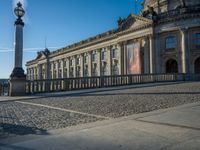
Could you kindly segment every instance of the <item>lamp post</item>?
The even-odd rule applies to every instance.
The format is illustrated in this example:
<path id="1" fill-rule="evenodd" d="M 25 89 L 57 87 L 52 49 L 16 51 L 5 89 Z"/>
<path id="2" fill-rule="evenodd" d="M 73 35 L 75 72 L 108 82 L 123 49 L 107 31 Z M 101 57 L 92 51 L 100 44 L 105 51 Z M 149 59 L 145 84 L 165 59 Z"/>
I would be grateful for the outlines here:
<path id="1" fill-rule="evenodd" d="M 17 6 L 14 10 L 14 12 L 17 17 L 16 21 L 15 22 L 15 57 L 15 61 L 14 68 L 11 75 L 10 76 L 10 92 L 9 90 L 10 96 L 16 96 L 25 95 L 25 94 L 26 76 L 22 67 L 23 53 L 23 31 L 24 23 L 22 19 L 22 18 L 25 14 L 25 12 L 23 8 L 21 3 L 19 2 L 18 1 Z"/>

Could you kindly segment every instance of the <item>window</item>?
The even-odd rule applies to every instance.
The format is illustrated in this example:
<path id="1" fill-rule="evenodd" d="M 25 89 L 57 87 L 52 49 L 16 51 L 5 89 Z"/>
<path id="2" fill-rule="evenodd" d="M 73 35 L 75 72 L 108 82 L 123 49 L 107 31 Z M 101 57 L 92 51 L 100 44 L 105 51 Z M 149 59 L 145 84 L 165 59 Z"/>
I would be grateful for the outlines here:
<path id="1" fill-rule="evenodd" d="M 167 37 L 165 43 L 166 41 L 165 45 L 166 43 L 165 47 L 166 45 L 166 49 L 175 49 L 176 45 L 176 40 L 174 36 L 169 36 L 171 37 Z"/>
<path id="2" fill-rule="evenodd" d="M 95 63 L 92 67 L 92 76 L 97 76 L 97 65 Z"/>
<path id="3" fill-rule="evenodd" d="M 88 62 L 88 55 L 85 55 L 84 58 L 84 63 L 87 64 Z"/>
<path id="4" fill-rule="evenodd" d="M 200 33 L 196 33 L 195 36 L 195 44 L 197 48 L 200 48 Z"/>
<path id="5" fill-rule="evenodd" d="M 93 53 L 92 56 L 92 62 L 96 62 L 96 53 Z"/>
<path id="6" fill-rule="evenodd" d="M 67 61 L 65 59 L 63 66 L 63 67 L 67 67 Z"/>
<path id="7" fill-rule="evenodd" d="M 72 68 L 74 67 L 70 68 L 70 70 L 69 74 L 72 79 L 74 76 L 74 68 Z"/>
<path id="8" fill-rule="evenodd" d="M 80 64 L 81 59 L 79 58 L 77 58 L 77 63 L 76 61 L 77 65 L 81 65 Z"/>
<path id="9" fill-rule="evenodd" d="M 61 68 L 61 61 L 59 61 L 58 64 L 58 68 Z"/>
<path id="10" fill-rule="evenodd" d="M 102 49 L 101 54 L 101 60 L 104 61 L 106 57 L 106 54 L 105 49 Z"/>
<path id="11" fill-rule="evenodd" d="M 81 75 L 81 71 L 80 67 L 77 67 L 76 72 L 76 77 L 80 77 Z"/>
<path id="12" fill-rule="evenodd" d="M 70 66 L 73 66 L 74 64 L 74 59 L 71 59 L 70 62 Z"/>
<path id="13" fill-rule="evenodd" d="M 113 49 L 112 53 L 114 54 L 112 54 L 114 59 L 118 58 L 117 57 L 117 49 Z"/>
<path id="14" fill-rule="evenodd" d="M 88 77 L 88 67 L 87 64 L 84 68 L 84 77 Z"/>

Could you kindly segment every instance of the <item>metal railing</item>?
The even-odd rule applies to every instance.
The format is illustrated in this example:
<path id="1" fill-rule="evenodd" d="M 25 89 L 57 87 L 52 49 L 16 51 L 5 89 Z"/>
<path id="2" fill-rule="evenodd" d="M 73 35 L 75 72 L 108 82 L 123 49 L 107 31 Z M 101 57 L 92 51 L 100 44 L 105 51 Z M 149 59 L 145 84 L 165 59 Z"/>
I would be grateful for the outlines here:
<path id="1" fill-rule="evenodd" d="M 9 84 L 8 79 L 0 79 L 0 96 L 7 96 L 9 92 Z"/>
<path id="2" fill-rule="evenodd" d="M 43 80 L 27 81 L 26 86 L 26 92 L 30 94 L 33 93 L 54 92 L 63 91 L 67 91 L 83 89 L 97 88 L 108 87 L 125 85 L 140 84 L 144 83 L 165 82 L 186 81 L 200 81 L 200 75 L 196 74 L 146 74 L 142 75 L 125 75 L 111 76 L 93 77 L 73 78 L 55 79 Z"/>

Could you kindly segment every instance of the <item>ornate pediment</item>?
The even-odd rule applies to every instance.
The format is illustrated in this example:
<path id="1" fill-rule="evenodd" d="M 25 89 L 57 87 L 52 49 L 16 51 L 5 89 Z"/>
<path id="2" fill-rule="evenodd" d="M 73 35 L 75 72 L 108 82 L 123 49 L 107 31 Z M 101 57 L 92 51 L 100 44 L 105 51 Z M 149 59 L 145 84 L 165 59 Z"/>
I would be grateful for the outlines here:
<path id="1" fill-rule="evenodd" d="M 152 24 L 153 22 L 152 20 L 139 16 L 137 16 L 133 14 L 132 14 L 130 15 L 129 15 L 127 19 L 121 19 L 121 17 L 118 21 L 119 29 L 122 30 L 132 29 L 137 28 L 148 25 Z"/>
<path id="2" fill-rule="evenodd" d="M 37 56 L 36 60 L 40 59 L 44 59 L 47 58 L 50 53 L 50 52 L 47 48 L 43 51 L 41 51 L 37 53 Z"/>

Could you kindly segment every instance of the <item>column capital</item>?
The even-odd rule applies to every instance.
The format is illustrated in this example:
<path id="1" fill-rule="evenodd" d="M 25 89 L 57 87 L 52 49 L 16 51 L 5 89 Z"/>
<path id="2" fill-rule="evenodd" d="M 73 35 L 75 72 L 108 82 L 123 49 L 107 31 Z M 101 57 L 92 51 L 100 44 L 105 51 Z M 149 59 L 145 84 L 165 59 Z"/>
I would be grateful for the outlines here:
<path id="1" fill-rule="evenodd" d="M 187 32 L 188 31 L 188 27 L 181 27 L 178 29 L 182 32 Z"/>

